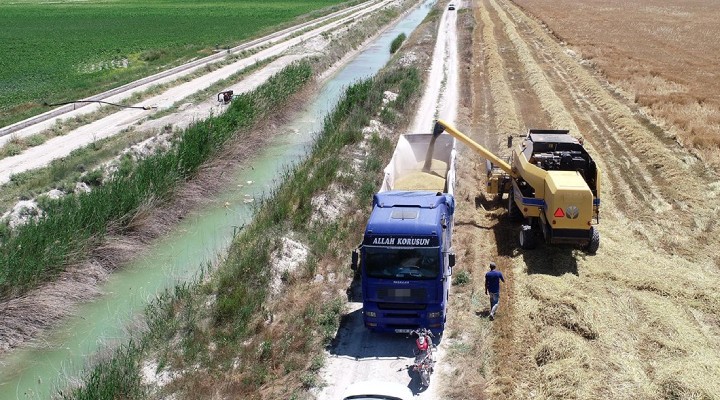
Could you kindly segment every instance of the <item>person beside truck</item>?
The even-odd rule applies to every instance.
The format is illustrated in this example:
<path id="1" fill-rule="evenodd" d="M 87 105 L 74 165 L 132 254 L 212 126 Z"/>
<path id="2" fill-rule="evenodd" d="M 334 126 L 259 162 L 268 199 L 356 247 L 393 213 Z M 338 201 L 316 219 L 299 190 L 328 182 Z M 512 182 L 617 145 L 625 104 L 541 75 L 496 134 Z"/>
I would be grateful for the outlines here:
<path id="1" fill-rule="evenodd" d="M 485 295 L 489 294 L 490 302 L 490 307 L 489 318 L 491 321 L 495 319 L 495 314 L 499 306 L 500 282 L 505 282 L 503 274 L 498 270 L 496 264 L 490 261 L 489 266 L 490 270 L 485 275 Z"/>

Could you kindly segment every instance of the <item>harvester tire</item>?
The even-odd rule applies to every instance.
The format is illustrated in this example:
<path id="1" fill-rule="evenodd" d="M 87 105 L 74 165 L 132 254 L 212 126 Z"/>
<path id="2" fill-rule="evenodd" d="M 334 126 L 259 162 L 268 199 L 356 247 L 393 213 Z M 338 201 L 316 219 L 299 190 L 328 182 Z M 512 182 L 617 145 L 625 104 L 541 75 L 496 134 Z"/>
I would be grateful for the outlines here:
<path id="1" fill-rule="evenodd" d="M 529 225 L 522 225 L 519 235 L 519 243 L 521 248 L 528 250 L 536 248 L 536 239 L 533 231 Z"/>
<path id="2" fill-rule="evenodd" d="M 598 230 L 593 226 L 590 229 L 591 240 L 590 241 L 584 248 L 585 252 L 589 254 L 595 254 L 597 251 L 599 247 L 600 241 L 600 235 Z"/>

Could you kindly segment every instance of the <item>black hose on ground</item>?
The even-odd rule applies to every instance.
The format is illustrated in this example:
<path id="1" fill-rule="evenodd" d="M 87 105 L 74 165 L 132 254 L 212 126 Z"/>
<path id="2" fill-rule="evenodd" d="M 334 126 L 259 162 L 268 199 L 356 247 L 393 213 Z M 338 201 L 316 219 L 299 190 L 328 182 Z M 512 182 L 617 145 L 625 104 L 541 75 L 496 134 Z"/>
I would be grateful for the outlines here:
<path id="1" fill-rule="evenodd" d="M 137 109 L 148 110 L 153 109 L 158 107 L 142 106 L 129 106 L 120 104 L 112 103 L 100 100 L 75 100 L 77 101 L 72 101 L 57 103 L 50 104 L 46 102 L 43 103 L 44 106 L 52 107 L 53 106 L 60 106 L 69 104 L 80 103 L 99 103 L 124 108 Z"/>

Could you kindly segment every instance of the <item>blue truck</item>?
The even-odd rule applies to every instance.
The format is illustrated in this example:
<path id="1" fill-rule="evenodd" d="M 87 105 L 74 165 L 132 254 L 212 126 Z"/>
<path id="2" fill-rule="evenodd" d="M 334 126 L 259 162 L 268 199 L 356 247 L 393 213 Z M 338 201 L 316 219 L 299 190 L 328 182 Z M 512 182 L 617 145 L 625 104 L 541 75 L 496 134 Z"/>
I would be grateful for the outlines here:
<path id="1" fill-rule="evenodd" d="M 401 135 L 391 161 L 385 169 L 385 179 L 379 192 L 374 195 L 371 214 L 366 227 L 362 244 L 352 253 L 352 268 L 360 275 L 362 284 L 363 318 L 365 326 L 373 331 L 382 332 L 408 333 L 417 328 L 428 328 L 435 334 L 442 334 L 446 320 L 450 286 L 450 278 L 455 261 L 452 245 L 452 234 L 455 203 L 453 195 L 455 176 L 455 139 L 446 134 L 434 138 L 429 134 Z"/>

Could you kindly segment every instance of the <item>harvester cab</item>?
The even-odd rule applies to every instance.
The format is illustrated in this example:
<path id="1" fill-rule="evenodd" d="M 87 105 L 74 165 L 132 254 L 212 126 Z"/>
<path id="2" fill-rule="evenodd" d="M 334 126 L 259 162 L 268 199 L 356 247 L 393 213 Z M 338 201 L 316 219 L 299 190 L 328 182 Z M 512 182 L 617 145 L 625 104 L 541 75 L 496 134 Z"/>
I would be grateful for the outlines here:
<path id="1" fill-rule="evenodd" d="M 535 248 L 539 235 L 549 244 L 569 243 L 582 246 L 585 251 L 594 255 L 599 246 L 599 232 L 595 226 L 599 221 L 599 169 L 579 140 L 571 136 L 567 130 L 543 130 L 531 129 L 520 145 L 514 148 L 509 162 L 504 161 L 442 120 L 438 120 L 433 131 L 435 136 L 447 132 L 487 159 L 487 189 L 488 194 L 508 195 L 508 213 L 511 218 L 524 219 L 519 235 L 520 246 L 525 249 Z"/>

